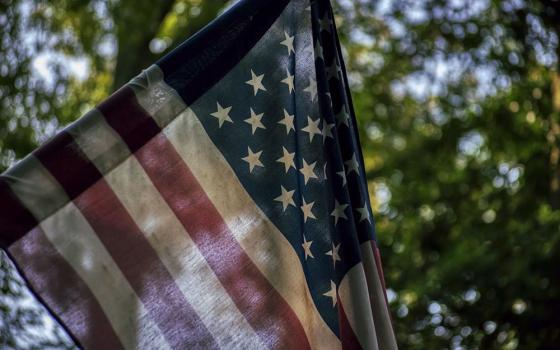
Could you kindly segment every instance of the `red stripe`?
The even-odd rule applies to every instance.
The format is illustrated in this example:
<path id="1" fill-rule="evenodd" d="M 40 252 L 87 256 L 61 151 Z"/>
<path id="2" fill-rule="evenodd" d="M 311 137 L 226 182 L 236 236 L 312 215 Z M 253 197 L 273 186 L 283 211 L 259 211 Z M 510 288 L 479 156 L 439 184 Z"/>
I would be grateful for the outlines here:
<path id="1" fill-rule="evenodd" d="M 126 143 L 132 153 L 144 145 L 150 139 L 160 131 L 160 128 L 147 112 L 139 105 L 134 92 L 130 87 L 125 85 L 116 92 L 108 99 L 103 102 L 97 107 L 104 116 L 108 124 L 120 135 L 122 140 Z"/>
<path id="2" fill-rule="evenodd" d="M 74 200 L 76 205 L 84 215 L 145 306 L 151 318 L 156 322 L 172 348 L 176 349 L 199 348 L 218 348 L 216 343 L 184 296 L 150 244 L 103 178 Z"/>
<path id="3" fill-rule="evenodd" d="M 3 213 L 0 216 L 0 247 L 6 248 L 7 247 L 19 239 L 32 229 L 37 223 L 34 217 L 24 205 L 20 201 L 10 188 L 8 184 L 9 178 L 0 177 L 0 213 Z"/>
<path id="4" fill-rule="evenodd" d="M 344 350 L 361 350 L 362 348 L 349 322 L 346 314 L 343 308 L 340 298 L 337 295 L 337 300 L 339 319 L 339 336 L 341 340 L 342 348 Z"/>
<path id="5" fill-rule="evenodd" d="M 70 198 L 73 199 L 88 188 L 102 176 L 95 166 L 81 150 L 72 137 L 68 132 L 62 131 L 47 143 L 35 151 L 34 154 L 56 179 L 62 186 Z"/>
<path id="6" fill-rule="evenodd" d="M 236 240 L 234 236 L 184 161 L 163 134 L 159 134 L 149 142 L 135 154 L 156 187 L 183 225 L 239 309 L 267 346 L 276 349 L 309 349 L 310 347 L 302 325 L 292 309 L 258 269 Z"/>
<path id="7" fill-rule="evenodd" d="M 376 241 L 371 241 L 372 248 L 378 274 L 383 290 L 384 297 L 385 299 L 386 305 L 388 305 L 388 300 L 386 292 L 386 287 L 385 282 L 380 255 L 379 250 L 375 242 Z"/>
<path id="8" fill-rule="evenodd" d="M 385 281 L 384 276 L 381 259 L 379 250 L 375 241 L 372 240 L 371 243 L 372 248 L 375 261 L 375 263 L 379 278 L 382 286 L 384 298 L 385 300 L 385 304 L 390 320 L 391 327 L 393 328 L 392 322 L 392 316 L 390 311 L 388 299 L 387 297 Z"/>
<path id="9" fill-rule="evenodd" d="M 19 266 L 33 290 L 41 292 L 42 301 L 59 317 L 63 324 L 79 341 L 81 346 L 88 349 L 124 349 L 122 345 L 100 305 L 88 287 L 61 255 L 57 251 L 40 228 L 36 227 L 21 239 L 13 244 L 9 249 L 10 254 L 20 262 L 26 262 Z"/>

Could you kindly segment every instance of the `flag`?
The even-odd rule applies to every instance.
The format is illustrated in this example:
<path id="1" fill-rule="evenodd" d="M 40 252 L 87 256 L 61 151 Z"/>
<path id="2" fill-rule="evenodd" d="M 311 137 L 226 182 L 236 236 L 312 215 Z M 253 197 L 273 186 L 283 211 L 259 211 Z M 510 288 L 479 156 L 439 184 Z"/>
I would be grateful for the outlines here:
<path id="1" fill-rule="evenodd" d="M 0 177 L 0 236 L 2 244 L 33 292 L 79 346 L 92 349 L 397 349 L 391 324 L 358 134 L 339 42 L 329 1 L 279 0 L 274 1 L 242 0 L 184 43 L 143 72 Z"/>

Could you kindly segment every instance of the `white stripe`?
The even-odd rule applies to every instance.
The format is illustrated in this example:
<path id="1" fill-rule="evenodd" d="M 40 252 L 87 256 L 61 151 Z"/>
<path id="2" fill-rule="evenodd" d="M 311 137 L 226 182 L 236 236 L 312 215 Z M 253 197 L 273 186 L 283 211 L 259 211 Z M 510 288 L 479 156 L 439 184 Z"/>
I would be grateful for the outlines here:
<path id="1" fill-rule="evenodd" d="M 125 159 L 130 156 L 130 152 L 128 148 L 113 129 L 109 126 L 104 117 L 98 110 L 94 109 L 69 126 L 66 130 L 74 139 L 81 149 L 88 157 L 91 162 L 95 164 L 101 174 L 105 174 Z"/>
<path id="2" fill-rule="evenodd" d="M 106 175 L 106 180 L 110 186 L 155 250 L 161 260 L 175 280 L 177 285 L 221 348 L 228 349 L 261 349 L 265 346 L 236 306 L 182 225 L 152 183 L 142 167 L 134 157 L 130 157 L 111 172 Z M 142 200 L 138 200 L 138 193 L 142 193 Z"/>
<path id="3" fill-rule="evenodd" d="M 163 131 L 188 166 L 230 229 L 241 246 L 263 274 L 288 303 L 302 323 L 312 348 L 317 349 L 340 349 L 341 345 L 339 340 L 322 319 L 311 297 L 300 261 L 291 245 L 283 235 L 257 206 L 243 187 L 227 162 L 208 136 L 193 111 L 189 108 L 176 117 Z"/>
<path id="4" fill-rule="evenodd" d="M 367 282 L 362 263 L 360 262 L 350 269 L 343 278 L 339 286 L 338 295 L 349 323 L 363 349 L 379 349 L 376 339 L 376 331 L 372 314 L 372 307 L 369 299 Z"/>
<path id="5" fill-rule="evenodd" d="M 33 215 L 39 222 L 54 212 L 70 201 L 65 192 L 61 189 L 60 185 L 35 156 L 31 154 L 19 162 L 2 176 L 6 178 L 11 189 L 25 206 Z"/>
<path id="6" fill-rule="evenodd" d="M 40 223 L 40 227 L 61 256 L 69 263 L 90 289 L 98 301 L 123 345 L 128 349 L 170 349 L 160 330 L 149 317 L 144 306 L 86 220 L 73 202 L 69 202 L 57 212 Z"/>
<path id="7" fill-rule="evenodd" d="M 391 323 L 391 320 L 386 302 L 383 286 L 376 266 L 376 262 L 373 253 L 372 241 L 365 241 L 361 246 L 362 262 L 365 274 L 374 321 L 376 329 L 377 341 L 381 349 L 396 350 L 397 346 L 396 340 Z"/>
<path id="8" fill-rule="evenodd" d="M 146 112 L 151 115 L 160 127 L 163 128 L 171 122 L 175 117 L 186 109 L 186 105 L 178 93 L 163 80 L 163 73 L 157 65 L 153 65 L 146 69 L 139 75 L 131 80 L 129 86 L 134 90 L 139 103 Z"/>

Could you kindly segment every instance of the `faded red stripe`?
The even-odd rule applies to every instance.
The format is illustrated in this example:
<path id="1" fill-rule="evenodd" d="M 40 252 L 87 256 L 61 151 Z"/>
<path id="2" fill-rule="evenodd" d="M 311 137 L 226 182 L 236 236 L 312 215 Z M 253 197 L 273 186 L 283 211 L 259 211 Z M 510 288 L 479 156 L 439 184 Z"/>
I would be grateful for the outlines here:
<path id="1" fill-rule="evenodd" d="M 47 143 L 35 151 L 34 154 L 56 179 L 62 186 L 71 199 L 76 197 L 103 176 L 102 175 L 74 141 L 73 137 L 66 131 L 62 131 Z"/>
<path id="2" fill-rule="evenodd" d="M 371 243 L 372 248 L 376 267 L 383 291 L 384 298 L 385 300 L 385 304 L 390 321 L 391 328 L 393 329 L 393 324 L 392 316 L 390 311 L 388 299 L 387 297 L 385 281 L 384 276 L 381 259 L 379 250 L 375 241 L 372 240 Z"/>
<path id="3" fill-rule="evenodd" d="M 122 345 L 100 305 L 88 287 L 73 269 L 57 251 L 40 228 L 36 227 L 9 248 L 9 253 L 17 260 L 25 263 L 19 266 L 33 290 L 39 291 L 43 302 L 58 316 L 64 325 L 80 343 L 83 348 L 90 349 L 124 349 Z"/>
<path id="4" fill-rule="evenodd" d="M 141 147 L 151 138 L 159 132 L 160 128 L 147 112 L 141 107 L 137 100 L 134 92 L 130 86 L 125 85 L 115 92 L 111 97 L 104 101 L 97 107 L 104 116 L 108 124 L 120 135 L 122 140 L 126 143 L 132 153 Z"/>
<path id="5" fill-rule="evenodd" d="M 242 248 L 184 161 L 163 134 L 159 134 L 137 152 L 136 156 L 156 187 L 185 228 L 238 308 L 268 347 L 276 349 L 309 349 L 310 346 L 301 323 L 289 305 L 263 275 Z"/>
<path id="6" fill-rule="evenodd" d="M 375 261 L 378 274 L 383 290 L 385 301 L 388 308 L 388 304 L 389 305 L 387 296 L 386 291 L 386 287 L 385 282 L 380 255 L 379 250 L 375 242 L 376 241 L 371 241 L 371 244 Z"/>
<path id="7" fill-rule="evenodd" d="M 80 195 L 74 201 L 94 230 L 107 250 L 144 304 L 150 316 L 159 327 L 172 348 L 177 349 L 202 348 L 209 349 L 217 348 L 215 341 L 184 296 L 150 244 L 106 182 L 102 179 Z M 143 197 L 139 193 L 139 201 Z"/>
<path id="8" fill-rule="evenodd" d="M 337 300 L 339 320 L 339 335 L 341 342 L 342 346 L 342 350 L 361 350 L 362 348 L 349 322 L 341 302 L 340 297 L 337 296 Z"/>
<path id="9" fill-rule="evenodd" d="M 28 209 L 24 206 L 11 189 L 8 184 L 9 179 L 3 176 L 0 176 L 0 213 L 3 213 L 0 216 L 0 247 L 7 249 L 6 248 L 19 239 L 32 229 L 37 223 L 35 219 Z"/>

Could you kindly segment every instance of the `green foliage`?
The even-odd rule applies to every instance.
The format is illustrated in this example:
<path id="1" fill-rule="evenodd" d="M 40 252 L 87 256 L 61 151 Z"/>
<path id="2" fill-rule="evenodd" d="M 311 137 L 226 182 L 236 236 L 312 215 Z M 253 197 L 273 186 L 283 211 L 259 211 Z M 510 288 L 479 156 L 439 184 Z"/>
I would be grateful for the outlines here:
<path id="1" fill-rule="evenodd" d="M 378 229 L 395 320 L 400 347 L 408 349 L 476 348 L 523 349 L 554 349 L 560 344 L 558 316 L 560 287 L 555 271 L 559 258 L 558 248 L 560 217 L 554 183 L 558 177 L 557 149 L 558 91 L 554 87 L 557 71 L 558 30 L 555 9 L 534 1 L 391 1 L 386 8 L 367 2 L 342 3 L 339 21 L 348 51 L 348 64 L 355 78 L 353 91 L 357 114 L 360 122 L 369 180 L 378 211 Z"/>
<path id="2" fill-rule="evenodd" d="M 553 0 L 488 0 L 356 1 L 340 0 L 335 3 L 336 18 L 346 57 L 373 203 L 376 210 L 378 232 L 397 337 L 402 349 L 556 349 L 560 341 L 560 286 L 554 270 L 560 262 L 560 148 L 560 79 L 558 72 L 560 17 Z M 39 143 L 98 102 L 176 44 L 211 20 L 226 4 L 218 0 L 110 1 L 57 0 L 49 2 L 13 0 L 0 3 L 0 163 L 2 169 L 31 151 Z M 19 279 L 3 257 L 0 278 L 0 340 L 1 347 L 16 347 L 15 339 L 21 339 L 32 348 L 72 346 L 59 330 L 49 331 L 48 339 L 31 330 L 42 322 L 43 309 L 20 301 L 26 298 Z M 48 77 L 37 75 L 37 56 L 48 51 L 52 56 Z M 63 63 L 76 58 L 84 62 L 85 74 L 80 77 Z"/>

